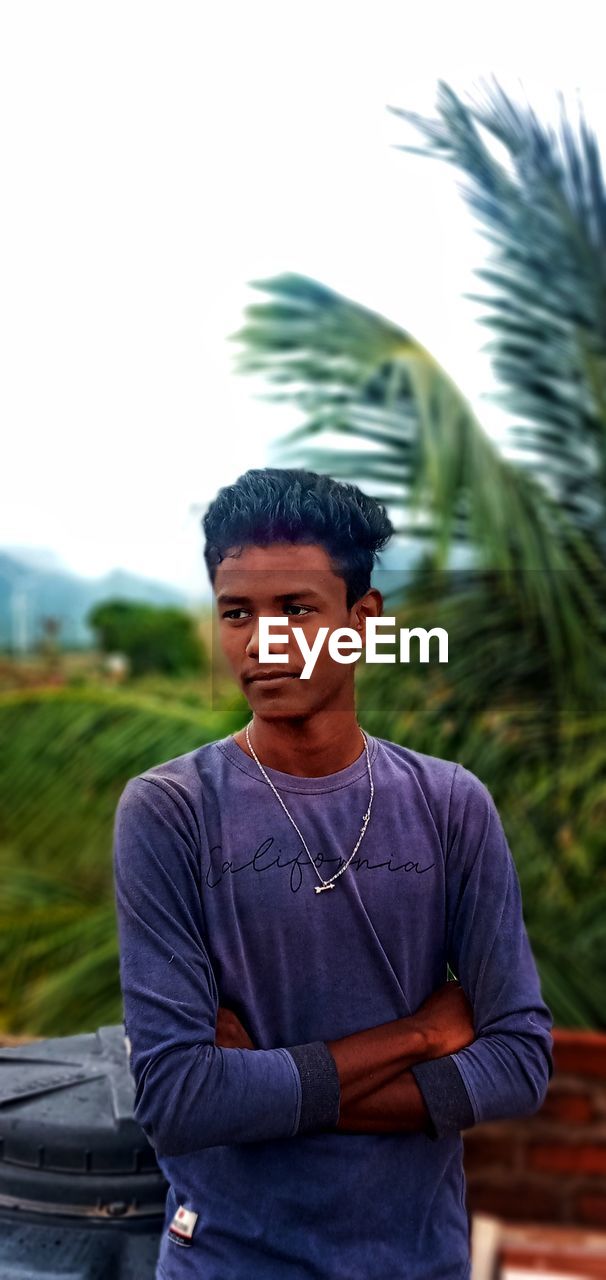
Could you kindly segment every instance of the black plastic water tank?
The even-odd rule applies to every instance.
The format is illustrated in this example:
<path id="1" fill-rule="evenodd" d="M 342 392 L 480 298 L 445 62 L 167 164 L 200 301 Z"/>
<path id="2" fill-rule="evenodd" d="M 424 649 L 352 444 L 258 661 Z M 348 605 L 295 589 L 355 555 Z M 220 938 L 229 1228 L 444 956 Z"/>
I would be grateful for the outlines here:
<path id="1" fill-rule="evenodd" d="M 133 1118 L 134 1084 L 129 1068 L 124 1027 L 102 1027 L 95 1033 L 46 1040 L 0 1050 L 0 1280 L 153 1280 L 163 1220 L 167 1187 L 147 1138 Z"/>

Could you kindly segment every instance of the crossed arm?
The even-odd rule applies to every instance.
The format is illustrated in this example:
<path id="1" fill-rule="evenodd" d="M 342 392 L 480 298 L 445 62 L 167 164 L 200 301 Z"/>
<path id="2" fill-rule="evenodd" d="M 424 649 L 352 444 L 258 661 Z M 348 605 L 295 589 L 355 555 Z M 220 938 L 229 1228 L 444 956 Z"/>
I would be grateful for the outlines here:
<path id="1" fill-rule="evenodd" d="M 340 1109 L 336 1129 L 340 1131 L 361 1132 L 432 1131 L 432 1122 L 424 1097 L 410 1068 L 417 1063 L 445 1056 L 474 1041 L 472 1009 L 458 981 L 447 983 L 429 997 L 415 1014 L 337 1039 L 326 1042 L 337 1068 L 340 1090 Z M 215 1042 L 219 1047 L 254 1050 L 256 1046 L 234 1011 L 220 1005 L 218 1012 Z"/>

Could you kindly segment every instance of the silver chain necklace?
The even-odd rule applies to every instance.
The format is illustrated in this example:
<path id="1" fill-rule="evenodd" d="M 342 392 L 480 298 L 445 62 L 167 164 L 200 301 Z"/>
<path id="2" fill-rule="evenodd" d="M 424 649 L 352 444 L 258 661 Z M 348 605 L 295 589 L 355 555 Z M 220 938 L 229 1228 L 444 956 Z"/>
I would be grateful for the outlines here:
<path id="1" fill-rule="evenodd" d="M 246 725 L 246 740 L 251 753 L 265 779 L 274 793 L 291 823 L 295 829 L 307 853 L 312 866 L 321 882 L 320 885 L 315 885 L 315 892 L 320 893 L 327 889 L 333 889 L 337 878 L 348 868 L 356 853 L 364 837 L 369 822 L 374 792 L 374 787 L 367 738 L 365 732 L 360 728 L 365 747 L 367 767 L 370 785 L 370 796 L 367 810 L 363 816 L 361 831 L 355 846 L 347 862 L 327 881 L 323 880 L 320 874 L 305 840 L 300 830 L 256 754 L 250 740 L 249 725 Z"/>

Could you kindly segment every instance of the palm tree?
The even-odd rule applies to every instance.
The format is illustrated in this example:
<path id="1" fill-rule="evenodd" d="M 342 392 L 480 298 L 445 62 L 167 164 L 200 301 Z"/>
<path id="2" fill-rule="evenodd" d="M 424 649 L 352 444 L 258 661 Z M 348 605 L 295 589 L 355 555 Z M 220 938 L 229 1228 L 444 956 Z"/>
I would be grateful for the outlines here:
<path id="1" fill-rule="evenodd" d="M 239 371 L 262 373 L 271 385 L 267 396 L 297 405 L 303 422 L 281 445 L 278 459 L 355 480 L 390 504 L 398 531 L 423 547 L 421 566 L 404 608 L 432 610 L 432 625 L 447 623 L 452 643 L 448 673 L 407 677 L 405 697 L 395 689 L 393 667 L 364 674 L 365 718 L 370 727 L 374 707 L 378 733 L 413 736 L 423 749 L 462 759 L 488 780 L 522 852 L 518 865 L 530 906 L 529 927 L 555 1017 L 568 1024 L 605 1023 L 606 881 L 601 833 L 606 815 L 606 668 L 603 639 L 606 584 L 606 191 L 597 142 L 583 116 L 575 129 L 561 103 L 559 128 L 543 125 L 529 106 L 518 106 L 494 80 L 480 101 L 467 104 L 446 84 L 439 83 L 436 119 L 390 108 L 419 131 L 421 145 L 401 149 L 444 160 L 463 173 L 465 198 L 488 244 L 488 264 L 477 272 L 485 291 L 471 296 L 482 303 L 500 399 L 512 421 L 507 449 L 495 443 L 451 378 L 415 337 L 395 323 L 309 277 L 289 273 L 255 283 L 267 299 L 249 306 L 240 332 Z M 465 571 L 454 571 L 460 546 L 469 552 Z"/>

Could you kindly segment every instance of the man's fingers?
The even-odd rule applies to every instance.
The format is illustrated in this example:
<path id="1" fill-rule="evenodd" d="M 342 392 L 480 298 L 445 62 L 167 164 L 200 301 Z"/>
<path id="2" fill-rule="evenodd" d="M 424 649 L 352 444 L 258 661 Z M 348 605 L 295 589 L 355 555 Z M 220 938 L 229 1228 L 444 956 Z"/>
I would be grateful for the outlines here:
<path id="1" fill-rule="evenodd" d="M 220 1006 L 217 1014 L 215 1043 L 224 1048 L 254 1048 L 253 1042 L 233 1010 Z"/>

